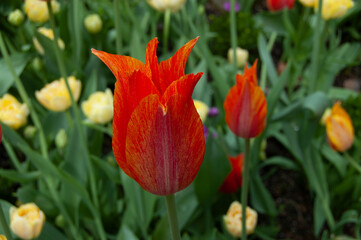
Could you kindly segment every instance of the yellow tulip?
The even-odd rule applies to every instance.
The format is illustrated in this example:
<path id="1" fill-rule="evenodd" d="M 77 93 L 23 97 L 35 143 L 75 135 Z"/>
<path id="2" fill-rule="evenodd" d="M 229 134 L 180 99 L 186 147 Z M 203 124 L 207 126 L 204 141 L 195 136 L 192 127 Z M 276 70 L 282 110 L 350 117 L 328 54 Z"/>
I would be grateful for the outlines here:
<path id="1" fill-rule="evenodd" d="M 228 232 L 232 235 L 237 238 L 241 237 L 242 233 L 242 206 L 238 201 L 234 201 L 230 206 L 229 210 L 227 211 L 227 215 L 223 216 L 224 220 L 225 226 Z M 246 210 L 246 229 L 247 235 L 252 234 L 257 224 L 257 219 L 258 215 L 257 212 L 249 207 L 247 207 Z"/>
<path id="2" fill-rule="evenodd" d="M 198 100 L 194 100 L 194 104 L 197 111 L 203 123 L 206 121 L 208 115 L 209 109 L 209 107 L 203 102 Z"/>
<path id="3" fill-rule="evenodd" d="M 14 234 L 23 239 L 30 239 L 37 238 L 40 234 L 42 230 L 43 226 L 45 222 L 45 216 L 43 212 L 38 208 L 38 206 L 33 203 L 28 203 L 20 206 L 19 208 L 13 207 L 10 208 L 10 227 Z"/>
<path id="4" fill-rule="evenodd" d="M 341 17 L 346 13 L 349 8 L 353 7 L 354 3 L 352 0 L 323 0 L 322 5 L 322 16 L 324 20 L 327 20 Z M 315 3 L 315 9 L 318 9 L 318 0 L 316 0 Z"/>
<path id="5" fill-rule="evenodd" d="M 354 131 L 352 121 L 347 113 L 341 106 L 341 102 L 336 102 L 330 111 L 327 115 L 323 117 L 326 128 L 327 135 L 329 144 L 334 150 L 338 151 L 343 152 L 347 150 L 352 146 L 354 138 Z"/>
<path id="6" fill-rule="evenodd" d="M 48 28 L 43 27 L 39 27 L 41 28 L 38 28 L 38 32 L 50 39 L 52 40 L 54 39 L 54 35 L 53 30 Z M 36 50 L 37 50 L 39 54 L 44 55 L 44 53 L 45 53 L 43 48 L 37 39 L 34 36 L 33 40 L 34 46 Z M 62 39 L 59 38 L 58 40 L 58 44 L 59 48 L 64 49 L 65 47 L 65 45 Z"/>
<path id="7" fill-rule="evenodd" d="M 88 119 L 95 123 L 102 124 L 104 124 L 112 120 L 113 116 L 113 95 L 110 89 L 106 89 L 104 93 L 99 91 L 92 94 L 90 96 L 87 100 L 83 102 L 81 106 L 83 112 Z"/>
<path id="8" fill-rule="evenodd" d="M 36 99 L 46 108 L 53 111 L 58 112 L 64 111 L 68 109 L 71 105 L 71 100 L 66 85 L 65 80 L 62 78 L 45 85 L 45 87 L 40 90 L 35 92 Z M 68 82 L 73 95 L 75 101 L 79 100 L 81 89 L 81 82 L 73 76 L 68 77 Z"/>
<path id="9" fill-rule="evenodd" d="M 242 67 L 247 63 L 249 55 L 248 51 L 239 47 L 237 47 L 236 50 L 236 55 L 237 67 Z M 227 54 L 228 60 L 232 65 L 233 63 L 233 50 L 234 49 L 230 48 Z"/>
<path id="10" fill-rule="evenodd" d="M 155 9 L 158 11 L 159 11 L 163 12 L 167 10 L 172 10 L 170 11 L 175 12 L 177 11 L 184 5 L 186 0 L 147 0 L 150 5 Z"/>
<path id="11" fill-rule="evenodd" d="M 2 235 L 0 235 L 0 240 L 7 240 L 6 236 Z"/>
<path id="12" fill-rule="evenodd" d="M 43 23 L 49 20 L 49 14 L 46 2 L 41 0 L 25 0 L 25 12 L 28 17 L 31 21 L 39 23 Z M 60 9 L 60 5 L 57 1 L 53 0 L 51 2 L 52 9 L 54 13 L 58 13 Z"/>
<path id="13" fill-rule="evenodd" d="M 13 96 L 9 94 L 5 94 L 0 100 L 0 119 L 3 123 L 16 130 L 17 129 L 26 124 L 29 111 L 26 105 L 27 104 L 20 104 L 17 99 Z"/>
<path id="14" fill-rule="evenodd" d="M 9 23 L 13 25 L 13 26 L 17 26 L 21 25 L 24 21 L 24 15 L 22 11 L 18 9 L 16 9 L 10 13 L 8 17 L 8 19 Z"/>

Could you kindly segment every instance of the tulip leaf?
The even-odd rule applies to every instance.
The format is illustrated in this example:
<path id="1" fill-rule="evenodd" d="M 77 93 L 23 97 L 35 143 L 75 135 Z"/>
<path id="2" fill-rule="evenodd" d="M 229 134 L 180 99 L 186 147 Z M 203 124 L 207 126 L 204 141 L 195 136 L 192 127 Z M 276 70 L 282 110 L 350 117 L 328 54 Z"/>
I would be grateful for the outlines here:
<path id="1" fill-rule="evenodd" d="M 129 227 L 123 224 L 120 230 L 120 231 L 117 236 L 116 240 L 124 240 L 122 239 L 131 240 L 138 240 L 138 237 L 133 233 Z"/>
<path id="2" fill-rule="evenodd" d="M 270 165 L 277 165 L 282 168 L 284 169 L 291 170 L 300 171 L 300 167 L 293 161 L 290 159 L 283 157 L 279 156 L 275 156 L 273 157 L 268 159 L 260 165 L 263 167 Z"/>
<path id="3" fill-rule="evenodd" d="M 36 180 L 41 176 L 41 172 L 40 171 L 36 171 L 25 173 L 21 173 L 17 171 L 14 170 L 0 169 L 0 176 L 4 178 L 6 178 L 12 181 L 19 183 L 24 183 L 22 184 Z"/>
<path id="4" fill-rule="evenodd" d="M 322 148 L 321 150 L 324 157 L 334 165 L 338 172 L 339 172 L 340 176 L 344 177 L 346 175 L 347 163 L 344 159 L 340 154 L 333 150 L 327 145 L 325 144 Z"/>
<path id="5" fill-rule="evenodd" d="M 277 212 L 275 204 L 271 195 L 264 185 L 262 181 L 260 176 L 258 174 L 254 174 L 252 178 L 250 178 L 250 188 L 249 186 L 251 201 L 252 205 L 258 212 L 268 214 L 272 216 L 276 216 Z"/>
<path id="6" fill-rule="evenodd" d="M 320 118 L 324 112 L 329 102 L 327 97 L 325 93 L 321 92 L 315 92 L 305 98 L 303 102 L 303 106 L 304 108 L 309 110 L 316 116 Z"/>
<path id="7" fill-rule="evenodd" d="M 57 240 L 63 240 L 67 238 L 57 229 L 47 222 L 45 222 L 43 229 L 40 235 L 37 239 L 38 240 L 50 240 L 48 239 Z"/>
<path id="8" fill-rule="evenodd" d="M 15 82 L 8 65 L 3 57 L 1 60 L 0 58 L 0 73 L 1 71 L 0 78 L 0 94 L 1 96 L 6 93 L 13 84 Z M 10 58 L 12 64 L 14 68 L 15 72 L 17 76 L 20 76 L 24 69 L 30 58 L 30 55 L 22 53 L 14 53 Z"/>
<path id="9" fill-rule="evenodd" d="M 320 233 L 321 229 L 323 226 L 326 219 L 326 218 L 322 205 L 322 200 L 319 195 L 317 195 L 314 201 L 314 213 L 313 211 L 314 217 L 314 230 L 316 235 L 318 235 Z"/>
<path id="10" fill-rule="evenodd" d="M 230 173 L 231 169 L 226 153 L 223 150 L 218 140 L 208 137 L 206 145 L 206 150 L 204 159 L 200 169 L 194 182 L 194 186 L 195 192 L 200 203 L 208 205 L 212 203 L 220 187 L 228 174 Z"/>
<path id="11" fill-rule="evenodd" d="M 4 200 L 0 199 L 0 211 L 2 210 L 5 217 L 5 220 L 8 226 L 10 226 L 10 215 L 9 217 L 10 208 L 14 206 L 12 205 L 8 202 Z M 4 231 L 1 224 L 0 225 L 0 234 L 3 234 L 4 232 Z M 15 239 L 15 236 L 11 231 L 10 229 L 11 236 L 12 234 L 13 239 Z"/>
<path id="12" fill-rule="evenodd" d="M 109 179 L 116 183 L 121 183 L 120 178 L 119 169 L 118 167 L 116 168 L 113 167 L 104 160 L 96 156 L 92 155 L 91 158 L 94 163 L 96 167 L 96 169 L 100 169 L 103 170 L 103 171 Z"/>

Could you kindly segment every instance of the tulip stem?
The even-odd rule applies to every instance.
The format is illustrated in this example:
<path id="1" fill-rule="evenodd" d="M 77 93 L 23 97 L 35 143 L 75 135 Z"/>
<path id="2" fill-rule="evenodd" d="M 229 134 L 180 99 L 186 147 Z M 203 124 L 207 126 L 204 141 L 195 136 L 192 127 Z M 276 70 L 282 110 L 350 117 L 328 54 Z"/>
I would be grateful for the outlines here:
<path id="1" fill-rule="evenodd" d="M 172 195 L 165 196 L 168 214 L 168 217 L 171 231 L 172 237 L 173 240 L 181 240 L 178 224 L 178 220 L 177 217 L 175 199 L 174 194 L 170 194 Z"/>
<path id="2" fill-rule="evenodd" d="M 13 163 L 16 169 L 21 173 L 25 173 L 26 172 L 15 153 L 14 150 L 10 144 L 4 136 L 3 135 L 2 142 L 5 148 L 7 153 L 8 153 L 9 157 Z"/>
<path id="3" fill-rule="evenodd" d="M 4 213 L 2 208 L 2 204 L 0 201 L 0 222 L 3 232 L 4 232 L 7 239 L 8 240 L 13 240 L 9 227 L 5 219 Z"/>
<path id="4" fill-rule="evenodd" d="M 322 0 L 318 0 L 318 8 L 315 28 L 313 46 L 311 63 L 312 61 L 311 70 L 311 77 L 309 80 L 309 94 L 314 92 L 315 91 L 318 74 L 319 56 L 321 37 L 321 31 L 320 27 L 322 19 L 321 18 L 322 4 Z"/>
<path id="5" fill-rule="evenodd" d="M 236 21 L 235 4 L 236 0 L 231 0 L 230 19 L 230 28 L 231 42 L 231 46 L 233 50 L 233 60 L 234 74 L 236 74 L 238 69 L 237 62 L 236 50 L 237 46 L 237 34 Z"/>
<path id="6" fill-rule="evenodd" d="M 168 50 L 168 40 L 170 24 L 171 14 L 171 10 L 169 9 L 168 8 L 165 12 L 164 17 L 164 21 L 163 38 L 163 56 L 165 56 L 167 54 Z"/>
<path id="7" fill-rule="evenodd" d="M 248 196 L 248 186 L 249 176 L 248 178 L 249 172 L 250 150 L 250 139 L 245 139 L 245 145 L 244 158 L 242 176 L 242 190 L 241 194 L 242 212 L 242 240 L 247 240 L 246 221 L 246 211 Z"/>
<path id="8" fill-rule="evenodd" d="M 61 75 L 65 82 L 71 100 L 73 111 L 74 111 L 76 128 L 78 129 L 82 148 L 83 148 L 88 167 L 90 184 L 90 189 L 95 208 L 90 203 L 88 206 L 93 215 L 95 219 L 95 224 L 101 239 L 104 240 L 106 239 L 106 235 L 101 220 L 100 222 L 99 206 L 99 202 L 97 196 L 97 191 L 94 171 L 90 160 L 90 156 L 89 151 L 87 147 L 87 142 L 82 128 L 81 121 L 80 113 L 71 90 L 67 77 L 66 69 L 63 60 L 58 44 L 58 33 L 56 32 L 55 21 L 54 15 L 51 6 L 50 0 L 47 4 L 49 14 L 50 24 L 54 34 L 53 44 L 57 61 Z"/>
<path id="9" fill-rule="evenodd" d="M 114 0 L 113 3 L 114 10 L 114 14 L 115 20 L 114 18 L 115 23 L 116 35 L 116 52 L 117 54 L 121 54 L 122 44 L 121 33 L 121 29 L 120 24 L 121 24 L 120 20 L 119 7 L 120 9 L 119 2 L 121 0 Z"/>

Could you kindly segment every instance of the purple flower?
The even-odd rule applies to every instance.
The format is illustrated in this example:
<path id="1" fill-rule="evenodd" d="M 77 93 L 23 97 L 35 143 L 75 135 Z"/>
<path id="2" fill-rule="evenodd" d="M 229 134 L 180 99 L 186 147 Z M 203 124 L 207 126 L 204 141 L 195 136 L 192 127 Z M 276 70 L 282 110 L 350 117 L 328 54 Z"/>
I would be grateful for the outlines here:
<path id="1" fill-rule="evenodd" d="M 230 1 L 226 1 L 223 5 L 224 10 L 229 12 L 231 9 L 231 5 Z M 235 2 L 235 12 L 238 12 L 240 9 L 240 4 L 237 2 Z"/>
<path id="2" fill-rule="evenodd" d="M 205 140 L 207 140 L 209 133 L 208 129 L 204 124 L 203 127 Z"/>
<path id="3" fill-rule="evenodd" d="M 219 113 L 219 111 L 217 107 L 212 107 L 209 109 L 208 116 L 213 117 L 217 116 Z"/>

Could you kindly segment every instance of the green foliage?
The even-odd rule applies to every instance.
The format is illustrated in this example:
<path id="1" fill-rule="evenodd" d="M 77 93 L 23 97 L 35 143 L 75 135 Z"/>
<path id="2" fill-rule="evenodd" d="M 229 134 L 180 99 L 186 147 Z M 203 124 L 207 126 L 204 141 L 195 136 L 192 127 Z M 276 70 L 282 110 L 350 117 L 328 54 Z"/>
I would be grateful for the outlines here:
<path id="1" fill-rule="evenodd" d="M 238 12 L 236 15 L 237 37 L 237 45 L 242 48 L 252 52 L 250 54 L 252 62 L 255 57 L 258 57 L 254 55 L 257 46 L 256 41 L 258 35 L 261 31 L 255 24 L 255 23 L 250 13 Z M 219 16 L 211 15 L 210 18 L 210 31 L 216 34 L 215 38 L 212 40 L 211 45 L 212 52 L 217 55 L 225 56 L 226 58 L 228 50 L 231 46 L 230 37 L 230 30 L 229 28 L 230 24 L 230 20 L 229 13 L 225 13 Z"/>
<path id="2" fill-rule="evenodd" d="M 356 96 L 352 96 L 342 103 L 342 105 L 350 116 L 352 120 L 355 132 L 355 135 L 359 138 L 361 138 L 361 95 L 359 94 Z"/>

